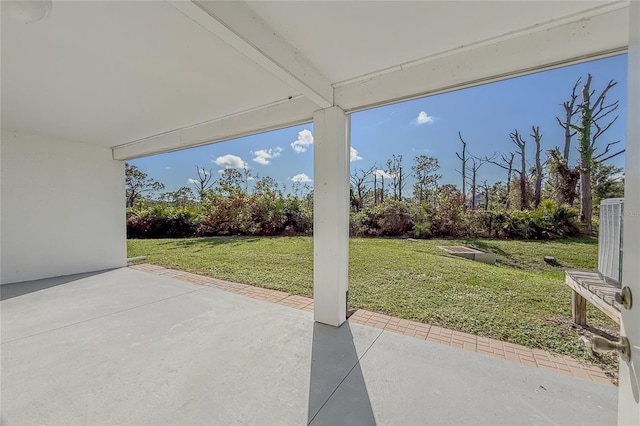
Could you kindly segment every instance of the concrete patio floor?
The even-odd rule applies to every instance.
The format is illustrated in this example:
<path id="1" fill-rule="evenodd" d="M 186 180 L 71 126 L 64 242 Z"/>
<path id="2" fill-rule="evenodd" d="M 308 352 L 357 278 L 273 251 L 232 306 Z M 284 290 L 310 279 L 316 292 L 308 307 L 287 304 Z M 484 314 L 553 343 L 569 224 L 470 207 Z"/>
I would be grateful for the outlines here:
<path id="1" fill-rule="evenodd" d="M 313 323 L 312 313 L 129 268 L 1 286 L 2 351 L 1 424 L 228 424 L 293 425 L 316 424 L 346 425 L 369 424 L 615 424 L 618 392 L 615 387 L 443 345 L 360 324 L 346 323 L 338 329 Z"/>

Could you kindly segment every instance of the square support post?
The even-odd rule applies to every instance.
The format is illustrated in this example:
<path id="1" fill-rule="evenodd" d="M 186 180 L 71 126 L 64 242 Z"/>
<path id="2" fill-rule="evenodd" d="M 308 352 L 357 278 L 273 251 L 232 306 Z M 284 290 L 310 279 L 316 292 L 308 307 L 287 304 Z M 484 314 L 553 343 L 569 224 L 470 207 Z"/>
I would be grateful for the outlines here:
<path id="1" fill-rule="evenodd" d="M 346 295 L 348 287 L 349 235 L 349 155 L 350 151 L 349 132 L 349 117 L 337 106 L 314 112 L 314 300 L 314 321 L 334 326 L 340 326 L 346 319 Z"/>
<path id="2" fill-rule="evenodd" d="M 587 306 L 587 301 L 584 297 L 574 290 L 572 297 L 572 314 L 574 323 L 577 325 L 586 326 Z"/>

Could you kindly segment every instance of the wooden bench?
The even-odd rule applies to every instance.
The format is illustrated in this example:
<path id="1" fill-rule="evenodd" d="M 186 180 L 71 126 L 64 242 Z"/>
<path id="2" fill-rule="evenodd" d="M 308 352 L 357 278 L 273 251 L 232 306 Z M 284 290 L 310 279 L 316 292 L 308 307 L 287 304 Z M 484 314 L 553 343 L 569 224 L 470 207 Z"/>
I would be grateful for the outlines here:
<path id="1" fill-rule="evenodd" d="M 620 324 L 620 313 L 621 305 L 615 299 L 615 294 L 620 291 L 621 285 L 613 280 L 607 279 L 596 272 L 585 271 L 572 269 L 565 269 L 566 278 L 565 283 L 573 289 L 572 308 L 573 320 L 575 324 L 582 325 L 586 325 L 586 316 L 587 300 L 617 323 Z"/>

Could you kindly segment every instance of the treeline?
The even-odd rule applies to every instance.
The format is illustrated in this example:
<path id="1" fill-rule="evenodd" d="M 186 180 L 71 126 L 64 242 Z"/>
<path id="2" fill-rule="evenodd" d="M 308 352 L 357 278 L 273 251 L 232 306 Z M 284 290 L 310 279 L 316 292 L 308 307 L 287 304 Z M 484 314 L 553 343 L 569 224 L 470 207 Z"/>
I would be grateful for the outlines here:
<path id="1" fill-rule="evenodd" d="M 161 194 L 157 199 L 153 200 L 143 197 L 144 193 L 158 188 L 158 184 L 134 166 L 127 164 L 126 168 L 128 196 L 134 191 L 138 193 L 137 197 L 127 199 L 132 201 L 127 210 L 127 238 L 169 238 L 241 235 L 280 236 L 305 235 L 310 234 L 312 230 L 313 197 L 308 185 L 296 184 L 293 193 L 286 193 L 271 176 L 255 180 L 251 192 L 249 188 L 249 176 L 233 169 L 226 169 L 218 181 L 211 182 L 211 172 L 198 167 L 199 182 L 194 182 L 198 187 L 198 201 L 194 197 L 194 193 L 189 187 L 184 187 L 174 192 Z"/>
<path id="2" fill-rule="evenodd" d="M 563 103 L 563 115 L 555 118 L 564 131 L 563 144 L 546 151 L 542 149 L 542 130 L 533 124 L 529 137 L 517 129 L 508 135 L 514 151 L 481 156 L 473 154 L 474 146 L 458 132 L 461 148 L 456 154 L 459 161 L 460 187 L 450 184 L 440 185 L 439 160 L 425 155 L 416 156 L 408 168 L 401 155 L 394 155 L 381 167 L 374 165 L 367 169 L 356 169 L 351 178 L 351 233 L 355 236 L 409 236 L 417 238 L 440 237 L 553 238 L 593 232 L 593 222 L 597 223 L 598 207 L 602 199 L 623 196 L 624 176 L 621 168 L 605 163 L 625 150 L 611 150 L 620 140 L 603 144 L 600 139 L 618 118 L 612 114 L 618 109 L 618 101 L 608 102 L 607 93 L 617 84 L 611 80 L 598 94 L 592 87 L 592 75 L 588 76 L 580 91 L 581 78 L 575 83 L 567 101 Z M 163 238 L 226 235 L 307 235 L 312 232 L 313 194 L 310 185 L 295 182 L 290 192 L 269 177 L 256 179 L 248 169 L 225 169 L 218 180 L 213 180 L 211 171 L 197 166 L 197 179 L 189 179 L 195 189 L 184 187 L 176 191 L 161 193 L 165 186 L 128 163 L 126 167 L 127 217 L 128 238 Z M 488 164 L 505 170 L 505 180 L 491 184 L 481 177 Z M 571 153 L 576 151 L 579 158 L 571 159 Z"/>
<path id="3" fill-rule="evenodd" d="M 239 235 L 276 236 L 311 235 L 313 222 L 313 193 L 309 185 L 297 185 L 294 191 L 286 193 L 270 176 L 257 180 L 249 191 L 249 183 L 240 172 L 228 168 L 219 180 L 199 187 L 197 201 L 191 188 L 182 188 L 174 192 L 164 193 L 153 199 L 142 196 L 146 191 L 158 188 L 159 184 L 132 165 L 127 165 L 128 197 L 135 190 L 139 194 L 132 198 L 133 207 L 127 209 L 127 238 L 172 238 Z M 426 238 L 435 237 L 477 237 L 547 239 L 571 236 L 579 233 L 576 210 L 546 199 L 536 208 L 522 211 L 500 208 L 504 200 L 504 191 L 494 191 L 484 204 L 486 209 L 470 209 L 461 191 L 454 185 L 442 185 L 429 190 L 422 202 L 417 198 L 402 198 L 392 190 L 367 191 L 363 196 L 364 203 L 361 207 L 352 195 L 351 235 L 364 237 L 377 236 Z M 200 174 L 206 178 L 210 172 Z"/>
<path id="4" fill-rule="evenodd" d="M 312 231 L 313 195 L 310 190 L 300 194 L 296 193 L 284 194 L 270 177 L 256 182 L 252 191 L 240 186 L 217 185 L 202 192 L 200 201 L 182 197 L 186 190 L 160 200 L 138 199 L 136 207 L 127 209 L 127 238 L 173 238 L 239 235 L 276 236 L 310 235 Z M 358 210 L 352 209 L 350 219 L 352 236 L 371 237 L 377 236 L 426 238 L 435 237 L 475 237 L 541 239 L 550 239 L 578 235 L 577 210 L 558 204 L 552 200 L 544 200 L 539 207 L 529 210 L 472 210 L 466 207 L 462 193 L 453 185 L 442 185 L 432 195 L 434 204 L 419 203 L 414 199 L 396 200 L 389 191 L 379 192 L 387 196 L 384 200 L 369 204 Z"/>

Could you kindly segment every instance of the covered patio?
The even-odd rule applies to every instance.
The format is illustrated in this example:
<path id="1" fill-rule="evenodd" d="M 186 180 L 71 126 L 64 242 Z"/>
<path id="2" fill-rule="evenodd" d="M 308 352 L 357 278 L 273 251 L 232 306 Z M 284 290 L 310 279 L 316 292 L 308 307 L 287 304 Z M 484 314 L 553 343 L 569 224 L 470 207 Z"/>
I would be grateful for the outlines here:
<path id="1" fill-rule="evenodd" d="M 349 322 L 338 328 L 314 322 L 310 312 L 255 299 L 203 285 L 190 284 L 167 276 L 125 268 L 108 271 L 2 286 L 2 424 L 261 424 L 272 425 L 331 424 L 367 425 L 380 424 L 615 424 L 618 391 L 612 384 L 602 384 Z"/>
<path id="2" fill-rule="evenodd" d="M 640 3 L 636 1 L 387 2 L 155 1 L 82 2 L 44 1 L 2 1 L 1 263 L 2 305 L 2 421 L 8 423 L 229 423 L 296 424 L 312 422 L 334 424 L 373 423 L 614 423 L 616 403 L 613 388 L 431 344 L 346 322 L 348 276 L 350 114 L 356 111 L 619 54 L 629 54 L 627 165 L 625 207 L 632 213 L 625 220 L 624 277 L 640 277 L 640 209 L 640 81 Z M 314 312 L 308 313 L 126 269 L 124 161 L 312 122 L 314 127 Z M 622 424 L 640 422 L 640 309 L 622 311 L 622 332 L 632 342 L 632 363 L 621 363 L 617 420 Z M 639 282 L 624 283 L 640 294 Z"/>

